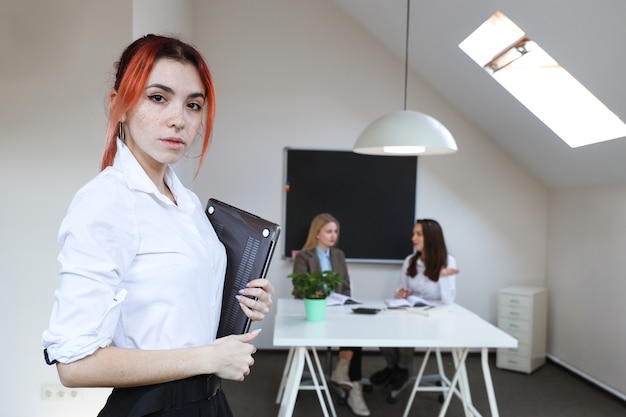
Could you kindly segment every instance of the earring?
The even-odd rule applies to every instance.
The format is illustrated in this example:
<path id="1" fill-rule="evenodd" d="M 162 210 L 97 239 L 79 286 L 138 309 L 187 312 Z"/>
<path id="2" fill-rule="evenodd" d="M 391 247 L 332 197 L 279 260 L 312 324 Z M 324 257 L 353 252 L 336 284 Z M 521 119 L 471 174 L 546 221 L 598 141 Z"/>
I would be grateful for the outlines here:
<path id="1" fill-rule="evenodd" d="M 123 142 L 121 143 L 125 143 L 125 136 L 124 131 L 123 122 L 119 122 L 119 139 Z"/>

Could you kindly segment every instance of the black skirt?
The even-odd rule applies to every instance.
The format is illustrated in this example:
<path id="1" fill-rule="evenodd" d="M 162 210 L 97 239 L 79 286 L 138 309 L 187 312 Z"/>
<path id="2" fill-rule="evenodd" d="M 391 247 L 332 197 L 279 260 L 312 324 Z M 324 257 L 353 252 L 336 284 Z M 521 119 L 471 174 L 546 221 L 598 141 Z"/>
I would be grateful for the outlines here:
<path id="1" fill-rule="evenodd" d="M 232 413 L 221 387 L 221 380 L 213 375 L 202 375 L 184 379 L 160 384 L 128 388 L 114 388 L 105 405 L 97 417 L 224 417 L 232 417 Z"/>

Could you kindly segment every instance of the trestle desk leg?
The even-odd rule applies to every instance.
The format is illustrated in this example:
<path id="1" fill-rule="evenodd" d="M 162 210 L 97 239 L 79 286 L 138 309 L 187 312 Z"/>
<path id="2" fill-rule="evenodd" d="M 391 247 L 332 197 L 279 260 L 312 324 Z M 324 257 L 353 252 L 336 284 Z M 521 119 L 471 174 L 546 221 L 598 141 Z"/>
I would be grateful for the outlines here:
<path id="1" fill-rule="evenodd" d="M 444 402 L 440 411 L 439 417 L 444 417 L 446 413 L 450 403 L 452 397 L 455 393 L 456 385 L 462 372 L 461 369 L 465 367 L 465 362 L 468 354 L 469 348 L 463 348 L 459 357 L 458 364 L 456 367 L 455 372 L 451 381 L 449 389 L 445 397 Z"/>
<path id="2" fill-rule="evenodd" d="M 324 417 L 328 417 L 328 409 L 321 390 L 325 390 L 333 416 L 336 417 L 336 415 L 332 401 L 325 379 L 317 353 L 314 347 L 311 347 L 315 360 L 317 368 L 313 366 L 308 350 L 305 353 L 305 359 L 308 367 L 311 372 L 314 388 L 317 394 L 318 398 Z M 318 373 L 321 380 L 322 381 L 318 381 Z"/>
<path id="3" fill-rule="evenodd" d="M 482 348 L 481 355 L 481 359 L 483 375 L 485 382 L 486 389 L 490 407 L 491 417 L 499 417 L 499 414 L 495 394 L 492 380 L 490 372 L 488 356 L 488 348 Z"/>
<path id="4" fill-rule="evenodd" d="M 417 392 L 428 361 L 429 356 L 431 352 L 431 348 L 428 348 L 425 353 L 412 390 L 407 404 L 404 412 L 403 417 L 407 417 L 415 397 L 416 393 Z"/>
<path id="5" fill-rule="evenodd" d="M 458 349 L 452 349 L 452 353 L 453 359 L 455 366 L 459 373 L 459 381 L 458 381 L 460 397 L 462 401 L 466 417 L 470 417 L 475 415 L 471 410 L 472 406 L 472 402 L 471 395 L 465 362 L 461 363 L 460 360 L 460 353 Z"/>
<path id="6" fill-rule="evenodd" d="M 294 353 L 295 349 L 293 346 L 289 350 L 286 362 L 284 367 L 282 376 L 277 395 L 276 400 L 276 404 L 280 404 L 282 399 L 289 370 Z"/>
<path id="7" fill-rule="evenodd" d="M 312 347 L 313 356 L 320 376 L 323 388 L 325 392 L 329 408 L 333 417 L 337 417 L 332 398 L 331 393 L 329 388 L 325 377 L 324 370 L 321 365 L 318 354 L 316 349 Z M 320 393 L 318 391 L 318 397 L 320 397 Z"/>
<path id="8" fill-rule="evenodd" d="M 306 348 L 304 347 L 296 347 L 289 364 L 289 369 L 286 383 L 282 395 L 281 404 L 279 410 L 278 417 L 290 417 L 292 416 L 304 368 Z"/>
<path id="9" fill-rule="evenodd" d="M 437 366 L 439 377 L 441 379 L 442 385 L 447 379 L 443 363 L 441 352 L 439 348 L 436 348 L 436 349 L 435 353 Z"/>

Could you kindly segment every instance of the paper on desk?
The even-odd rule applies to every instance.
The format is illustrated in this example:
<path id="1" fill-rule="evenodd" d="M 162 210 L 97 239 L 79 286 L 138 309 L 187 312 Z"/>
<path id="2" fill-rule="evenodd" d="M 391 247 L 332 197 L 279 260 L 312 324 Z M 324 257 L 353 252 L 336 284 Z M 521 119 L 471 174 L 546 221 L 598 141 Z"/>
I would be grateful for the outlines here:
<path id="1" fill-rule="evenodd" d="M 421 297 L 414 295 L 409 295 L 406 299 L 402 298 L 394 298 L 385 300 L 385 302 L 389 308 L 400 308 L 415 307 L 430 306 L 433 304 Z"/>
<path id="2" fill-rule="evenodd" d="M 362 302 L 348 296 L 334 292 L 327 297 L 327 306 L 333 306 L 351 304 L 361 304 Z"/>

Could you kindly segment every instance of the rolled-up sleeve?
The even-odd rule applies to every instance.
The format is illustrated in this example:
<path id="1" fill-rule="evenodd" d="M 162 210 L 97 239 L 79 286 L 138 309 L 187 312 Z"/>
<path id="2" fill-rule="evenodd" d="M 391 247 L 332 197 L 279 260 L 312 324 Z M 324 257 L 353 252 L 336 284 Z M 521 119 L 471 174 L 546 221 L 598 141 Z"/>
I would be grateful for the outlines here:
<path id="1" fill-rule="evenodd" d="M 132 262 L 138 246 L 137 228 L 131 196 L 125 191 L 126 187 L 119 184 L 114 176 L 101 176 L 84 187 L 76 194 L 60 227 L 59 238 L 62 248 L 58 258 L 61 268 L 59 273 L 60 285 L 56 292 L 48 329 L 43 332 L 42 343 L 49 363 L 59 362 L 66 363 L 73 362 L 91 354 L 99 348 L 111 345 L 120 317 L 121 307 L 127 291 L 120 287 L 121 278 Z"/>

